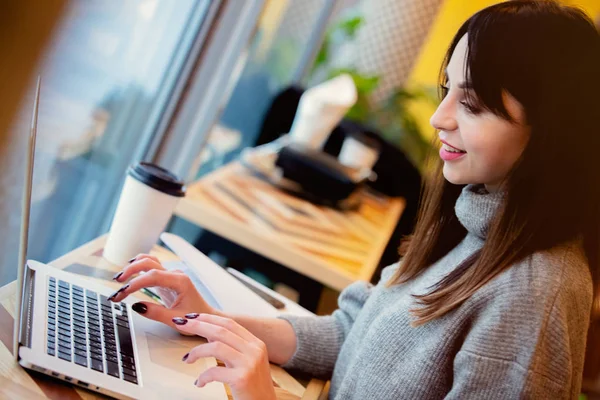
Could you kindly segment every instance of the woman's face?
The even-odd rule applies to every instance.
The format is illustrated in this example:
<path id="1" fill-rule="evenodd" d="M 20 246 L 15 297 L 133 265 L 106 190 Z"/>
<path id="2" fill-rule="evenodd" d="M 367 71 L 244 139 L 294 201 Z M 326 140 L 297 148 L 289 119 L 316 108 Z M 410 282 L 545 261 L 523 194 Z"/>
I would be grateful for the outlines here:
<path id="1" fill-rule="evenodd" d="M 508 121 L 484 109 L 470 109 L 466 100 L 470 92 L 465 74 L 465 65 L 467 50 L 467 34 L 459 42 L 447 66 L 447 94 L 430 120 L 431 125 L 438 130 L 441 143 L 440 156 L 444 161 L 443 174 L 448 181 L 454 184 L 484 184 L 489 191 L 497 191 L 502 180 L 509 172 L 524 150 L 529 137 L 529 129 L 525 122 L 525 113 L 520 103 L 507 92 L 503 93 L 504 104 L 514 121 Z M 472 98 L 477 98 L 473 92 Z"/>

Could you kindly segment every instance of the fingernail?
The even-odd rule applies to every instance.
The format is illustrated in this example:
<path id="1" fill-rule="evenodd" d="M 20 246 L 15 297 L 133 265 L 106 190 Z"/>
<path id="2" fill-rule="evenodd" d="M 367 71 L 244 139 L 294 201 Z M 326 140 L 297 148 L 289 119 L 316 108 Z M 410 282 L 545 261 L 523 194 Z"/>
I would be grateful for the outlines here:
<path id="1" fill-rule="evenodd" d="M 196 379 L 194 383 L 195 386 L 199 385 L 198 384 L 198 379 Z"/>
<path id="2" fill-rule="evenodd" d="M 136 260 L 137 257 L 134 257 L 127 262 L 130 263 L 131 263 Z"/>
<path id="3" fill-rule="evenodd" d="M 121 271 L 114 275 L 112 279 L 115 280 L 117 280 L 122 276 L 123 272 L 124 271 Z"/>
<path id="4" fill-rule="evenodd" d="M 132 309 L 136 312 L 140 314 L 145 314 L 147 310 L 147 306 L 145 304 L 138 302 L 139 303 L 135 303 L 132 305 Z"/>
<path id="5" fill-rule="evenodd" d="M 109 295 L 108 300 L 112 301 L 118 294 L 127 289 L 130 285 L 128 284 L 126 285 L 125 285 L 119 289 L 110 296 Z"/>
<path id="6" fill-rule="evenodd" d="M 190 319 L 194 319 L 198 317 L 200 315 L 197 313 L 189 313 L 185 315 L 185 318 Z"/>
<path id="7" fill-rule="evenodd" d="M 176 317 L 172 318 L 172 320 L 175 324 L 180 325 L 185 325 L 187 322 L 187 320 L 183 318 L 179 317 Z"/>
<path id="8" fill-rule="evenodd" d="M 189 353 L 187 353 L 182 357 L 182 361 L 184 361 L 184 362 L 188 359 L 189 355 Z"/>

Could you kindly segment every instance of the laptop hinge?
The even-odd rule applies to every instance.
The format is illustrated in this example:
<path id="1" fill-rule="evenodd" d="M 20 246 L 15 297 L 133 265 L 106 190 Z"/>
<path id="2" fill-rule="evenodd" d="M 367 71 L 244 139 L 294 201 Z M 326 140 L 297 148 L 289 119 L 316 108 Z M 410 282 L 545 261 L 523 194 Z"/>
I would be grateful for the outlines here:
<path id="1" fill-rule="evenodd" d="M 27 264 L 24 276 L 24 282 L 22 296 L 20 321 L 19 342 L 22 345 L 31 348 L 31 337 L 33 313 L 34 297 L 35 289 L 34 285 L 35 279 L 35 270 L 31 269 Z"/>

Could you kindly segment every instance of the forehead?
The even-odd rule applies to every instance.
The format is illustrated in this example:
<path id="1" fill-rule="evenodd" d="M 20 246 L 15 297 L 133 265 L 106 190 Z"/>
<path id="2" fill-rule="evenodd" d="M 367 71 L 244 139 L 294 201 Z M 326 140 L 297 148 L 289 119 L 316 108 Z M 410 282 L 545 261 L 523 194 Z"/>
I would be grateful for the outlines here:
<path id="1" fill-rule="evenodd" d="M 448 76 L 451 80 L 464 80 L 466 57 L 468 49 L 468 36 L 465 34 L 459 41 L 457 45 L 454 50 L 447 67 L 446 72 Z"/>

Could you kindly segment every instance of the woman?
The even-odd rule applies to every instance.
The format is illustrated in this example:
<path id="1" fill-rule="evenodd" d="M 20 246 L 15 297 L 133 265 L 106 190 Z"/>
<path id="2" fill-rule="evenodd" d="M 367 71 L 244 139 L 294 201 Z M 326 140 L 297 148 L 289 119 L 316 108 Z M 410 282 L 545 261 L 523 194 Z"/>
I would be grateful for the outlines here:
<path id="1" fill-rule="evenodd" d="M 170 325 L 187 334 L 196 334 L 210 339 L 184 356 L 184 362 L 194 362 L 198 357 L 215 356 L 227 364 L 201 373 L 196 385 L 218 380 L 229 384 L 236 399 L 275 399 L 267 361 L 331 379 L 330 397 L 338 399 L 401 398 L 575 398 L 580 389 L 594 284 L 598 282 L 600 209 L 600 167 L 596 160 L 600 145 L 600 133 L 594 116 L 600 109 L 600 38 L 591 21 L 582 12 L 550 2 L 514 1 L 494 5 L 477 13 L 462 26 L 450 46 L 441 72 L 443 99 L 430 123 L 439 131 L 441 163 L 433 179 L 426 186 L 415 233 L 403 243 L 403 262 L 386 268 L 377 287 L 360 281 L 347 287 L 339 297 L 339 308 L 331 316 L 266 319 L 227 315 L 208 306 L 184 274 L 165 271 L 155 258 L 141 254 L 115 278 L 122 283 L 143 270 L 150 272 L 135 278 L 113 296 L 115 302 L 144 287 L 167 286 L 179 295 L 170 308 L 142 302 L 134 305 L 134 311 Z"/>

